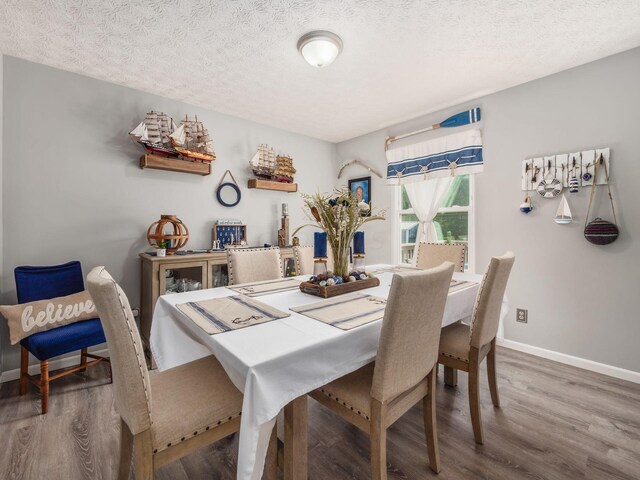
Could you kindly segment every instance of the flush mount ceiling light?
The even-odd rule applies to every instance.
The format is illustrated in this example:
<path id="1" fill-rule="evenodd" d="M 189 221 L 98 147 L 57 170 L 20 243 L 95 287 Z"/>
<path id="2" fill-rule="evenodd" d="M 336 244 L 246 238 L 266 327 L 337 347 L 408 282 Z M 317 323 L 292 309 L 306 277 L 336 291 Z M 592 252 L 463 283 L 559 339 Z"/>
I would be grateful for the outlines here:
<path id="1" fill-rule="evenodd" d="M 337 35 L 328 31 L 312 31 L 302 36 L 298 41 L 297 47 L 299 51 L 308 63 L 316 67 L 323 67 L 329 65 L 334 61 L 341 51 L 343 46 L 341 38 Z"/>

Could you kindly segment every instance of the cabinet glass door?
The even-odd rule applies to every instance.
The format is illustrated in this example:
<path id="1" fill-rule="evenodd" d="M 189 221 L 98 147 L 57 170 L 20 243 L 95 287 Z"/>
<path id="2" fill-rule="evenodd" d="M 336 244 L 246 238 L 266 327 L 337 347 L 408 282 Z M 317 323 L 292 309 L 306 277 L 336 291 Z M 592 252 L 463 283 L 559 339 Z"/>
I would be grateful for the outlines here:
<path id="1" fill-rule="evenodd" d="M 208 283 L 206 277 L 206 262 L 193 262 L 195 263 L 183 264 L 178 263 L 174 264 L 167 263 L 160 266 L 160 295 L 172 293 L 180 293 L 189 291 L 200 290 L 204 288 L 208 288 Z"/>
<path id="2" fill-rule="evenodd" d="M 210 268 L 211 276 L 211 282 L 210 280 L 209 288 L 223 287 L 228 285 L 228 268 L 226 262 L 221 264 L 212 264 Z"/>

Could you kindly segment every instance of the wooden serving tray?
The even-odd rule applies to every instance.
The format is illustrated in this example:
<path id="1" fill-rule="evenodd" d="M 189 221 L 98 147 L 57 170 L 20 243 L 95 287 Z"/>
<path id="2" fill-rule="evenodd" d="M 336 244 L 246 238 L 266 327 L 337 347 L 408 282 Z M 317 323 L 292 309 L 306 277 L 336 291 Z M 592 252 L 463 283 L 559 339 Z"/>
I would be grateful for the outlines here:
<path id="1" fill-rule="evenodd" d="M 302 282 L 299 287 L 302 292 L 320 297 L 327 298 L 360 290 L 378 286 L 380 285 L 380 281 L 377 277 L 364 279 L 353 282 L 349 282 L 337 285 L 329 286 L 322 286 L 309 282 Z"/>

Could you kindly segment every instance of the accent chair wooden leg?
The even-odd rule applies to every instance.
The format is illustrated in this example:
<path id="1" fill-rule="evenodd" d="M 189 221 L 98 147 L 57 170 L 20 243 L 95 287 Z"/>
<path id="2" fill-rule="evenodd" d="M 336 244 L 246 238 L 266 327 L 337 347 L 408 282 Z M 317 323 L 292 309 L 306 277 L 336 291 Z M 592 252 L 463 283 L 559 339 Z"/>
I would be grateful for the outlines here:
<path id="1" fill-rule="evenodd" d="M 127 424 L 121 418 L 120 451 L 118 475 L 118 480 L 129 480 L 133 451 L 133 436 L 130 431 Z"/>
<path id="2" fill-rule="evenodd" d="M 440 469 L 440 462 L 438 441 L 436 413 L 436 380 L 437 364 L 427 377 L 428 389 L 428 393 L 423 400 L 423 409 L 425 433 L 428 454 L 430 467 L 435 473 L 439 473 Z"/>
<path id="3" fill-rule="evenodd" d="M 81 356 L 80 365 L 82 366 L 86 366 L 87 362 L 87 355 L 88 349 L 86 348 L 82 348 L 81 351 Z M 85 372 L 86 370 L 86 368 L 83 368 L 77 371 L 81 372 Z"/>
<path id="4" fill-rule="evenodd" d="M 487 365 L 488 381 L 493 405 L 496 407 L 500 407 L 500 401 L 498 392 L 496 370 L 495 358 L 496 348 L 496 342 L 495 337 L 491 344 L 491 349 L 487 355 Z"/>
<path id="5" fill-rule="evenodd" d="M 133 436 L 134 456 L 135 476 L 135 480 L 153 480 L 153 449 L 150 429 Z"/>
<path id="6" fill-rule="evenodd" d="M 19 394 L 23 395 L 27 392 L 28 380 L 29 354 L 29 351 L 25 347 L 21 346 L 21 360 L 20 371 Z"/>
<path id="7" fill-rule="evenodd" d="M 285 420 L 284 421 L 284 480 L 306 480 L 308 474 L 307 457 L 308 453 L 307 448 L 308 437 L 307 430 L 307 395 L 302 395 L 285 406 L 284 411 Z"/>
<path id="8" fill-rule="evenodd" d="M 445 385 L 452 387 L 458 386 L 457 385 L 457 369 L 450 367 L 449 367 L 445 365 L 444 368 L 444 379 Z"/>
<path id="9" fill-rule="evenodd" d="M 277 480 L 278 464 L 277 462 L 278 452 L 277 425 L 278 424 L 274 424 L 269 443 L 265 465 L 264 478 L 266 480 Z"/>
<path id="10" fill-rule="evenodd" d="M 479 393 L 479 350 L 471 346 L 470 351 L 468 379 L 468 388 L 470 411 L 471 420 L 476 444 L 483 444 L 483 436 L 481 420 L 481 413 Z"/>
<path id="11" fill-rule="evenodd" d="M 386 406 L 379 402 L 378 400 L 372 399 L 371 404 L 370 450 L 371 460 L 371 480 L 387 480 L 387 467 L 386 448 L 387 430 L 384 424 L 384 419 L 386 411 Z"/>
<path id="12" fill-rule="evenodd" d="M 40 382 L 41 402 L 41 413 L 45 415 L 48 411 L 49 382 L 48 360 L 42 360 L 40 364 L 41 374 Z"/>

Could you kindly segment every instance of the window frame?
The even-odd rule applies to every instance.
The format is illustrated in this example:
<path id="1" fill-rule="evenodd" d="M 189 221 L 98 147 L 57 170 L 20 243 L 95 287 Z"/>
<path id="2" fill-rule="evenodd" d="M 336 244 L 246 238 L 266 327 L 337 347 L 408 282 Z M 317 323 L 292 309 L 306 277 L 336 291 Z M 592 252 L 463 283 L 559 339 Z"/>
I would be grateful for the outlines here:
<path id="1" fill-rule="evenodd" d="M 464 206 L 444 207 L 439 209 L 437 213 L 453 213 L 466 212 L 468 215 L 468 238 L 467 242 L 468 254 L 468 263 L 466 273 L 475 273 L 476 233 L 475 175 L 469 175 L 469 206 Z M 392 227 L 393 231 L 391 244 L 392 252 L 391 258 L 393 259 L 394 264 L 407 265 L 411 264 L 401 264 L 401 249 L 403 245 L 415 245 L 413 244 L 400 244 L 401 234 L 401 215 L 406 214 L 414 214 L 413 208 L 407 209 L 402 209 L 402 202 L 401 185 L 394 186 L 392 215 Z"/>

